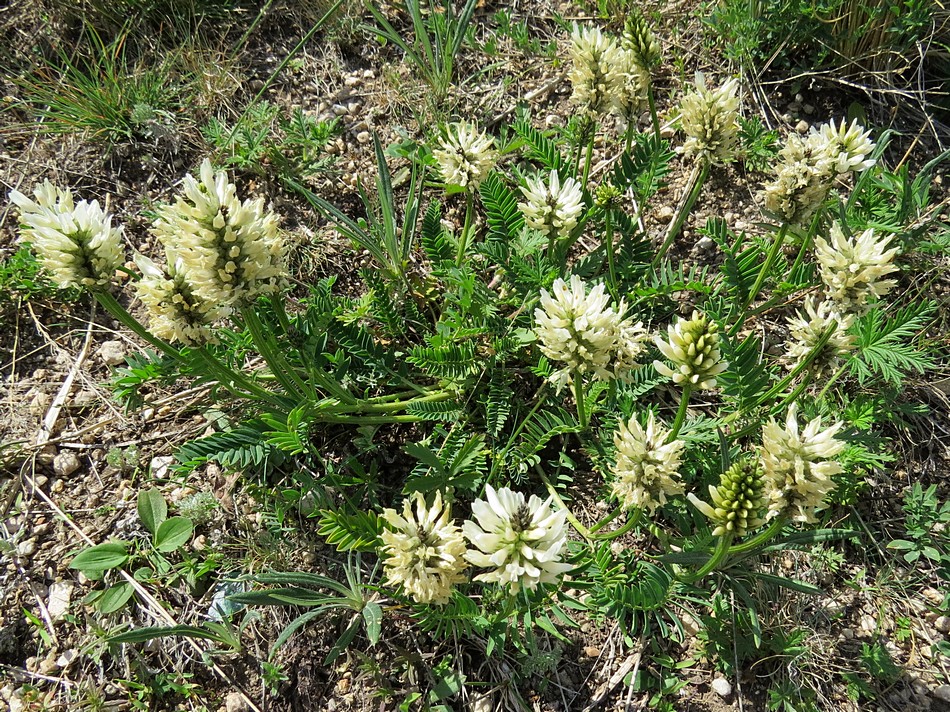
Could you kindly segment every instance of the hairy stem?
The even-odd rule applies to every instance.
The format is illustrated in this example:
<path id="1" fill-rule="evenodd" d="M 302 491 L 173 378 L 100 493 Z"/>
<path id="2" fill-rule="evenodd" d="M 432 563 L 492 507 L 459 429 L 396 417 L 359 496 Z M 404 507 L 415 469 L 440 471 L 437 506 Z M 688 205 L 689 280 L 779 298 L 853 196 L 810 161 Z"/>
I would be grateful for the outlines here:
<path id="1" fill-rule="evenodd" d="M 672 426 L 665 443 L 670 443 L 674 441 L 681 429 L 684 422 L 692 389 L 692 385 L 684 384 L 678 409 Z"/>
<path id="2" fill-rule="evenodd" d="M 473 218 L 474 206 L 474 191 L 469 189 L 466 193 L 466 206 L 465 219 L 461 235 L 459 240 L 456 261 L 456 266 L 461 266 L 467 251 L 470 230 Z"/>

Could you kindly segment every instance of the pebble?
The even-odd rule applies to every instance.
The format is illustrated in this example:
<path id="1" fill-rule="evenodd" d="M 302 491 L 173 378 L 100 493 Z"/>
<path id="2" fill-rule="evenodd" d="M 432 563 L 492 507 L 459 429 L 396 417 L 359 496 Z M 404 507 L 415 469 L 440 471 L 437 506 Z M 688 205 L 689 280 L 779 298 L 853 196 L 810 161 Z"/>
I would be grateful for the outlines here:
<path id="1" fill-rule="evenodd" d="M 934 689 L 932 693 L 935 698 L 946 702 L 950 702 L 950 685 L 940 685 Z"/>
<path id="2" fill-rule="evenodd" d="M 73 589 L 73 584 L 68 581 L 58 581 L 50 584 L 47 607 L 50 618 L 54 621 L 61 620 L 68 610 Z"/>
<path id="3" fill-rule="evenodd" d="M 584 653 L 587 657 L 591 658 L 595 658 L 599 657 L 601 653 L 600 649 L 594 646 L 585 646 L 584 649 Z"/>
<path id="4" fill-rule="evenodd" d="M 57 448 L 53 445 L 47 445 L 42 448 L 37 455 L 37 461 L 43 465 L 52 465 L 57 454 Z"/>
<path id="5" fill-rule="evenodd" d="M 667 223 L 671 221 L 674 215 L 674 209 L 670 206 L 662 206 L 657 212 L 657 219 L 661 222 Z"/>
<path id="6" fill-rule="evenodd" d="M 806 120 L 802 120 L 797 123 L 795 127 L 795 131 L 801 134 L 807 133 L 809 129 L 809 124 Z"/>
<path id="7" fill-rule="evenodd" d="M 34 537 L 18 543 L 16 547 L 16 552 L 18 557 L 31 557 L 36 552 L 37 546 L 37 542 L 35 537 Z"/>
<path id="8" fill-rule="evenodd" d="M 805 114 L 810 115 L 814 113 L 815 112 L 815 108 L 813 105 L 809 104 L 804 104 L 802 108 Z"/>
<path id="9" fill-rule="evenodd" d="M 724 698 L 732 694 L 732 684 L 725 678 L 720 677 L 713 680 L 711 685 L 714 692 Z"/>
<path id="10" fill-rule="evenodd" d="M 873 616 L 865 614 L 860 617 L 860 627 L 863 632 L 870 635 L 876 631 L 877 627 L 877 623 Z"/>
<path id="11" fill-rule="evenodd" d="M 62 477 L 66 477 L 77 471 L 81 466 L 81 462 L 76 454 L 67 451 L 57 454 L 53 459 L 53 469 L 57 476 Z"/>
<path id="12" fill-rule="evenodd" d="M 69 649 L 57 658 L 56 664 L 59 668 L 64 669 L 68 668 L 78 657 L 78 651 L 75 649 Z"/>
<path id="13" fill-rule="evenodd" d="M 126 358 L 126 349 L 123 341 L 114 340 L 110 340 L 103 343 L 98 350 L 97 353 L 101 360 L 107 365 L 114 366 L 124 363 Z"/>
<path id="14" fill-rule="evenodd" d="M 150 461 L 149 468 L 149 473 L 152 478 L 157 479 L 163 479 L 166 475 L 170 466 L 174 461 L 174 456 L 159 456 L 154 458 Z"/>
<path id="15" fill-rule="evenodd" d="M 356 139 L 358 143 L 363 144 L 368 144 L 371 139 L 371 134 L 367 131 L 361 131 L 356 135 Z"/>
<path id="16" fill-rule="evenodd" d="M 225 708 L 227 712 L 248 712 L 249 708 L 241 694 L 234 692 L 230 692 L 225 699 Z"/>
<path id="17" fill-rule="evenodd" d="M 946 616 L 939 616 L 934 622 L 934 626 L 939 632 L 944 633 L 950 633 L 950 617 Z"/>
<path id="18" fill-rule="evenodd" d="M 346 106 L 341 104 L 334 104 L 331 108 L 332 113 L 337 116 L 343 116 L 347 114 L 348 110 Z"/>
<path id="19" fill-rule="evenodd" d="M 31 415 L 38 416 L 42 416 L 45 414 L 52 399 L 50 395 L 42 392 L 37 392 L 29 402 L 28 408 Z"/>

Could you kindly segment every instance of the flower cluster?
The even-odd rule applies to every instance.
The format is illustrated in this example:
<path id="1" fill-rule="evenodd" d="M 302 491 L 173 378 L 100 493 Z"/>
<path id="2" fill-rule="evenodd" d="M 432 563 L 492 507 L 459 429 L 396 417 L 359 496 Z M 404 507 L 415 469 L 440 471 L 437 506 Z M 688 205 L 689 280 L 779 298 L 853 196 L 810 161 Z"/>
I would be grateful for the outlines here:
<path id="1" fill-rule="evenodd" d="M 441 493 L 437 492 L 432 505 L 428 508 L 422 493 L 415 492 L 415 515 L 412 508 L 413 500 L 408 498 L 404 501 L 402 516 L 392 509 L 385 509 L 381 517 L 392 527 L 382 532 L 384 564 L 387 585 L 400 587 L 415 600 L 421 603 L 446 604 L 451 596 L 454 586 L 466 580 L 462 572 L 467 566 L 464 556 L 467 550 L 461 530 L 451 519 L 451 506 L 442 502 Z"/>
<path id="2" fill-rule="evenodd" d="M 539 584 L 553 583 L 572 566 L 561 561 L 567 539 L 566 512 L 551 510 L 552 499 L 542 500 L 534 495 L 526 499 L 524 494 L 505 488 L 496 490 L 488 484 L 485 500 L 477 499 L 472 506 L 474 520 L 464 522 L 461 528 L 451 520 L 451 510 L 437 491 L 432 505 L 428 507 L 420 493 L 404 501 L 402 515 L 391 509 L 384 510 L 382 517 L 391 527 L 382 532 L 384 565 L 388 585 L 399 586 L 418 603 L 447 603 L 455 586 L 465 581 L 464 569 L 470 564 L 492 570 L 476 576 L 475 580 L 502 584 L 515 594 L 523 588 L 534 590 Z M 465 538 L 476 548 L 468 550 Z"/>
<path id="3" fill-rule="evenodd" d="M 189 174 L 184 178 L 182 191 L 175 203 L 160 210 L 152 231 L 165 247 L 169 263 L 176 265 L 176 272 L 180 272 L 197 298 L 222 307 L 240 306 L 259 295 L 277 290 L 285 273 L 283 243 L 277 230 L 277 215 L 264 211 L 263 198 L 241 201 L 236 196 L 236 188 L 223 172 L 214 173 L 209 160 L 205 159 L 201 165 L 198 180 Z"/>
<path id="4" fill-rule="evenodd" d="M 483 132 L 479 133 L 476 127 L 466 122 L 459 122 L 448 125 L 439 148 L 433 150 L 433 155 L 436 160 L 445 183 L 472 190 L 476 189 L 496 164 L 498 155 L 494 147 L 494 139 Z"/>
<path id="5" fill-rule="evenodd" d="M 527 185 L 520 188 L 526 200 L 518 205 L 525 218 L 525 222 L 528 227 L 542 232 L 552 240 L 564 238 L 571 234 L 584 207 L 580 185 L 572 178 L 567 178 L 562 184 L 557 171 L 551 171 L 547 184 L 540 177 L 526 180 Z"/>
<path id="6" fill-rule="evenodd" d="M 679 477 L 681 454 L 685 444 L 679 440 L 667 442 L 670 432 L 657 424 L 651 411 L 645 431 L 635 416 L 626 423 L 621 422 L 613 437 L 617 453 L 613 471 L 615 478 L 612 485 L 612 492 L 624 509 L 641 508 L 650 514 L 666 503 L 668 497 L 684 493 L 683 486 Z"/>
<path id="7" fill-rule="evenodd" d="M 676 324 L 668 327 L 668 341 L 664 341 L 660 335 L 655 337 L 655 343 L 663 355 L 673 363 L 675 370 L 660 361 L 654 361 L 654 366 L 659 373 L 672 378 L 675 383 L 697 389 L 713 389 L 716 385 L 716 377 L 727 369 L 729 363 L 722 360 L 719 344 L 718 325 L 694 310 L 690 320 L 679 318 Z"/>
<path id="8" fill-rule="evenodd" d="M 639 10 L 633 9 L 627 19 L 622 37 L 622 47 L 632 54 L 633 62 L 649 76 L 649 72 L 660 63 L 662 57 L 660 44 L 643 14 Z"/>
<path id="9" fill-rule="evenodd" d="M 739 105 L 738 90 L 739 85 L 737 79 L 729 79 L 720 87 L 713 89 L 707 88 L 703 73 L 697 73 L 695 81 L 695 91 L 688 94 L 681 100 L 680 111 L 682 128 L 687 137 L 686 142 L 675 150 L 686 156 L 695 156 L 712 163 L 725 163 L 734 160 L 738 136 L 738 127 L 737 120 Z"/>
<path id="10" fill-rule="evenodd" d="M 893 260 L 898 251 L 897 247 L 887 249 L 894 235 L 876 239 L 873 229 L 868 229 L 855 238 L 846 237 L 838 223 L 833 223 L 830 229 L 830 242 L 819 236 L 815 240 L 815 249 L 822 280 L 826 288 L 828 298 L 836 304 L 840 310 L 861 314 L 867 311 L 869 297 L 879 297 L 888 293 L 897 283 L 893 280 L 884 280 L 883 277 L 897 270 Z"/>
<path id="11" fill-rule="evenodd" d="M 20 210 L 21 241 L 30 242 L 43 265 L 59 288 L 80 286 L 99 287 L 111 282 L 117 269 L 124 263 L 124 250 L 121 227 L 112 228 L 112 215 L 103 211 L 96 200 L 74 202 L 71 191 L 55 186 L 48 180 L 34 189 L 34 201 L 15 189 L 8 195 Z"/>
<path id="12" fill-rule="evenodd" d="M 642 351 L 646 333 L 640 324 L 620 317 L 626 307 L 622 301 L 616 311 L 608 305 L 610 300 L 603 284 L 598 284 L 588 293 L 582 278 L 574 274 L 569 284 L 560 279 L 554 282 L 551 293 L 542 290 L 539 308 L 535 312 L 536 331 L 542 353 L 550 359 L 567 364 L 552 375 L 551 380 L 560 389 L 576 375 L 590 374 L 601 380 L 624 379 L 636 366 L 636 359 Z"/>
<path id="13" fill-rule="evenodd" d="M 869 135 L 855 122 L 846 126 L 843 120 L 838 127 L 833 121 L 817 128 L 813 127 L 807 136 L 791 134 L 779 154 L 780 160 L 774 169 L 777 178 L 764 189 L 764 207 L 783 220 L 795 225 L 805 224 L 822 206 L 835 180 L 854 171 L 862 171 L 874 164 L 874 160 L 866 157 L 875 149 Z"/>
<path id="14" fill-rule="evenodd" d="M 786 345 L 788 365 L 792 370 L 805 360 L 818 345 L 822 337 L 828 329 L 834 329 L 823 348 L 812 360 L 811 367 L 816 375 L 835 369 L 840 365 L 841 358 L 847 355 L 854 347 L 855 337 L 847 333 L 854 322 L 854 316 L 837 312 L 834 304 L 828 301 L 817 303 L 814 297 L 808 297 L 804 303 L 804 311 L 787 320 L 791 338 Z"/>
<path id="15" fill-rule="evenodd" d="M 570 55 L 572 62 L 569 79 L 573 87 L 572 101 L 583 110 L 596 115 L 608 114 L 615 105 L 619 91 L 626 78 L 624 52 L 614 39 L 604 34 L 597 28 L 582 28 L 575 25 L 571 37 Z"/>
<path id="16" fill-rule="evenodd" d="M 225 310 L 222 306 L 211 303 L 201 298 L 195 293 L 181 268 L 181 262 L 177 265 L 169 265 L 168 273 L 144 255 L 136 254 L 134 260 L 142 275 L 136 284 L 138 295 L 149 312 L 149 326 L 152 333 L 161 339 L 191 345 L 216 342 L 211 326 L 214 322 L 225 316 Z"/>
<path id="17" fill-rule="evenodd" d="M 763 477 L 757 461 L 753 458 L 742 458 L 721 474 L 719 486 L 709 485 L 709 491 L 712 505 L 700 500 L 691 492 L 687 497 L 690 502 L 716 525 L 713 532 L 716 537 L 730 534 L 736 537 L 741 537 L 748 531 L 759 526 L 763 521 L 760 515 L 764 506 L 763 489 Z"/>
<path id="18" fill-rule="evenodd" d="M 793 403 L 789 408 L 784 429 L 773 418 L 763 427 L 762 462 L 765 472 L 769 519 L 779 516 L 785 516 L 796 522 L 812 523 L 816 521 L 815 512 L 824 506 L 824 498 L 836 487 L 832 477 L 842 471 L 841 464 L 830 460 L 844 451 L 845 443 L 834 438 L 844 425 L 840 421 L 823 430 L 820 418 L 808 422 L 803 430 L 798 429 L 797 404 Z"/>
<path id="19" fill-rule="evenodd" d="M 475 520 L 463 523 L 463 533 L 478 550 L 470 550 L 465 556 L 472 564 L 494 570 L 476 576 L 475 580 L 507 584 L 512 592 L 517 593 L 523 587 L 533 591 L 539 583 L 554 583 L 560 575 L 572 568 L 560 560 L 567 541 L 566 510 L 552 511 L 552 497 L 542 501 L 536 494 L 526 499 L 523 493 L 504 488 L 495 491 L 489 484 L 486 488 L 486 500 L 476 500 L 471 507 Z"/>

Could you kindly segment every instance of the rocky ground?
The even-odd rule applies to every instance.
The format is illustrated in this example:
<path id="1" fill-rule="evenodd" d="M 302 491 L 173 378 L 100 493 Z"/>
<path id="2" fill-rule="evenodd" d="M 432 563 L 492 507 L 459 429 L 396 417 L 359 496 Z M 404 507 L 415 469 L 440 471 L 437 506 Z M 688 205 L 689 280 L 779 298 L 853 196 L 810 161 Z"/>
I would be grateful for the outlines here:
<path id="1" fill-rule="evenodd" d="M 420 665 L 435 665 L 446 650 L 429 648 L 410 631 L 392 630 L 386 646 L 366 649 L 359 643 L 331 667 L 319 664 L 341 629 L 338 621 L 323 621 L 293 638 L 268 668 L 266 651 L 289 614 L 269 611 L 246 621 L 241 651 L 208 658 L 183 639 L 165 639 L 138 649 L 108 643 L 105 636 L 133 621 L 140 625 L 176 622 L 196 624 L 207 613 L 219 582 L 244 571 L 305 566 L 321 570 L 340 560 L 309 518 L 271 483 L 255 482 L 211 464 L 180 478 L 170 467 L 176 446 L 211 429 L 221 413 L 209 410 L 202 387 L 156 388 L 144 410 L 123 410 L 105 384 L 140 343 L 84 298 L 65 303 L 51 292 L 26 297 L 13 292 L 0 300 L 0 465 L 0 601 L 0 694 L 12 710 L 392 710 L 421 684 L 416 670 L 390 667 L 395 647 L 415 651 Z M 111 199 L 111 209 L 125 222 L 128 241 L 145 254 L 156 248 L 142 210 L 167 197 L 208 150 L 198 129 L 212 113 L 232 119 L 257 92 L 281 107 L 299 108 L 321 119 L 339 118 L 343 130 L 330 147 L 337 170 L 313 180 L 311 187 L 340 206 L 357 206 L 357 185 L 374 180 L 373 132 L 384 145 L 425 134 L 425 124 L 453 116 L 475 117 L 494 132 L 502 129 L 523 101 L 539 126 L 559 124 L 571 111 L 565 71 L 566 23 L 590 17 L 594 8 L 532 0 L 508 8 L 523 20 L 541 50 L 523 49 L 510 36 L 499 37 L 495 57 L 465 51 L 457 74 L 472 79 L 439 111 L 425 105 L 425 90 L 393 46 L 381 46 L 356 27 L 360 13 L 350 6 L 332 34 L 317 35 L 271 83 L 272 73 L 307 28 L 309 17 L 290 2 L 276 2 L 238 56 L 208 77 L 207 104 L 174 118 L 167 133 L 110 146 L 78 133 L 45 134 L 20 102 L 31 50 L 76 40 L 73 26 L 56 22 L 58 4 L 13 0 L 0 10 L 0 37 L 5 38 L 8 74 L 0 79 L 6 108 L 0 115 L 0 185 L 26 192 L 43 177 L 68 185 L 81 194 Z M 820 693 L 819 710 L 862 710 L 832 671 L 857 670 L 863 645 L 880 640 L 898 668 L 873 709 L 950 710 L 946 590 L 933 571 L 882 563 L 874 552 L 848 548 L 819 558 L 789 556 L 783 568 L 814 568 L 829 596 L 817 601 L 794 595 L 776 602 L 772 624 L 805 633 L 798 655 L 781 662 Z M 193 587 L 182 581 L 144 580 L 135 606 L 105 617 L 83 602 L 96 585 L 68 566 L 75 553 L 87 544 L 147 536 L 135 511 L 140 488 L 157 485 L 171 506 L 193 507 L 198 531 L 186 555 L 212 572 Z M 540 656 L 533 686 L 518 693 L 530 710 L 647 710 L 651 696 L 623 684 L 642 660 L 616 630 L 587 619 L 571 641 Z M 858 515 L 900 533 L 902 492 L 909 482 L 935 483 L 945 496 L 950 415 L 944 371 L 908 385 L 908 393 L 931 407 L 917 429 L 899 434 L 898 463 L 876 474 L 867 498 L 855 504 Z M 706 660 L 694 630 L 684 645 L 669 644 L 684 686 L 664 698 L 676 710 L 768 709 L 764 690 L 776 667 L 766 660 L 727 678 Z M 333 275 L 358 292 L 351 249 L 300 201 L 263 176 L 241 175 L 243 190 L 268 196 L 294 246 L 301 280 Z M 698 3 L 651 3 L 669 50 L 657 84 L 662 117 L 696 69 L 723 75 L 731 71 L 704 40 Z M 760 214 L 754 198 L 762 177 L 739 166 L 715 170 L 677 248 L 689 264 L 716 264 L 716 247 L 695 231 L 710 216 L 722 216 L 734 229 L 754 231 Z M 744 106 L 780 130 L 806 132 L 810 124 L 840 115 L 855 97 L 819 81 L 760 85 Z M 891 113 L 881 99 L 867 102 L 870 122 L 903 130 L 886 159 L 918 166 L 936 154 L 946 134 L 929 135 L 914 114 Z M 475 686 L 454 703 L 467 710 L 517 709 L 505 689 L 505 660 L 478 666 L 479 650 L 459 651 L 502 691 L 482 700 Z M 670 180 L 645 222 L 648 233 L 658 236 L 674 215 L 688 171 L 677 162 Z M 15 253 L 16 220 L 6 203 L 0 209 L 0 252 Z M 476 12 L 476 42 L 491 40 L 494 13 L 507 7 L 487 2 Z M 609 148 L 595 152 L 593 175 L 609 168 Z M 641 662 L 659 676 L 671 674 L 654 661 Z M 937 297 L 945 300 L 945 272 L 936 280 Z"/>

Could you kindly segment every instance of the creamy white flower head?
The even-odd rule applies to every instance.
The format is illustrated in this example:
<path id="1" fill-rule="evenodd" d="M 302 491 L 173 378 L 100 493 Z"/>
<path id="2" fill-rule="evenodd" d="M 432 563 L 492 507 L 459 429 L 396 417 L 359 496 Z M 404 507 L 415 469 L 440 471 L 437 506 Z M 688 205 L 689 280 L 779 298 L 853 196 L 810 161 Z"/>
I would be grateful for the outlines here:
<path id="1" fill-rule="evenodd" d="M 855 319 L 854 314 L 841 314 L 834 303 L 826 301 L 816 304 L 815 296 L 809 296 L 804 303 L 804 312 L 799 311 L 796 316 L 789 319 L 788 324 L 791 339 L 786 343 L 788 367 L 794 369 L 811 354 L 828 328 L 834 329 L 824 347 L 815 357 L 810 366 L 818 377 L 828 370 L 835 370 L 841 364 L 841 359 L 854 349 L 855 337 L 847 333 Z"/>
<path id="2" fill-rule="evenodd" d="M 867 157 L 873 152 L 875 145 L 870 138 L 870 133 L 857 123 L 856 119 L 848 126 L 842 118 L 840 125 L 836 126 L 833 120 L 818 127 L 812 127 L 810 138 L 822 144 L 823 150 L 827 151 L 836 171 L 839 175 L 866 170 L 875 164 L 875 160 Z"/>
<path id="3" fill-rule="evenodd" d="M 283 242 L 277 230 L 278 217 L 272 212 L 265 212 L 263 199 L 239 201 L 235 185 L 229 182 L 226 172 L 215 173 L 209 160 L 205 159 L 200 166 L 199 181 L 189 174 L 183 180 L 182 192 L 174 204 L 162 208 L 152 230 L 165 247 L 170 263 L 179 264 L 196 295 L 208 303 L 224 305 L 241 305 L 260 295 L 276 291 L 286 275 Z"/>
<path id="4" fill-rule="evenodd" d="M 392 529 L 384 529 L 381 535 L 383 541 L 384 569 L 388 586 L 401 586 L 406 593 L 419 603 L 444 604 L 448 602 L 456 585 L 467 580 L 462 573 L 467 566 L 464 556 L 467 549 L 461 530 L 451 519 L 451 507 L 447 504 L 443 505 L 441 493 L 437 491 L 432 506 L 427 508 L 423 494 L 416 492 L 413 498 L 404 499 L 402 516 L 392 509 L 384 509 L 382 517 Z"/>
<path id="5" fill-rule="evenodd" d="M 898 247 L 886 249 L 894 236 L 890 235 L 876 240 L 873 229 L 868 229 L 854 239 L 846 236 L 838 223 L 833 223 L 830 229 L 830 243 L 820 236 L 815 238 L 815 248 L 821 276 L 829 298 L 837 304 L 841 310 L 861 314 L 867 312 L 869 297 L 878 298 L 888 293 L 897 283 L 893 280 L 884 280 L 883 277 L 898 270 L 892 261 L 898 252 Z"/>
<path id="6" fill-rule="evenodd" d="M 847 444 L 834 438 L 844 425 L 840 421 L 823 430 L 820 418 L 811 421 L 800 431 L 797 416 L 797 403 L 793 403 L 789 408 L 784 429 L 772 418 L 763 428 L 762 461 L 765 473 L 768 502 L 768 520 L 777 516 L 786 516 L 796 522 L 811 523 L 816 521 L 815 512 L 824 507 L 824 498 L 836 487 L 832 477 L 842 471 L 841 464 L 830 460 L 842 453 Z"/>
<path id="7" fill-rule="evenodd" d="M 573 87 L 571 101 L 583 110 L 596 114 L 606 114 L 613 108 L 617 100 L 618 87 L 624 80 L 624 59 L 621 48 L 613 38 L 603 34 L 599 28 L 593 27 L 583 28 L 575 24 L 571 36 L 570 56 L 572 61 L 569 79 Z"/>
<path id="8" fill-rule="evenodd" d="M 650 84 L 650 78 L 649 71 L 641 66 L 635 53 L 631 50 L 621 49 L 618 57 L 616 71 L 618 75 L 614 91 L 614 101 L 610 110 L 621 119 L 624 125 L 628 126 L 637 122 L 646 105 L 648 88 Z"/>
<path id="9" fill-rule="evenodd" d="M 33 190 L 36 201 L 13 189 L 9 195 L 11 201 L 19 207 L 21 225 L 20 242 L 30 242 L 42 264 L 59 288 L 78 286 L 94 287 L 111 283 L 116 270 L 124 263 L 123 228 L 112 228 L 112 215 L 103 211 L 96 200 L 74 202 L 71 191 L 55 186 L 47 180 Z"/>
<path id="10" fill-rule="evenodd" d="M 629 377 L 630 371 L 636 367 L 636 358 L 642 351 L 646 335 L 641 325 L 620 317 L 626 306 L 621 302 L 616 312 L 609 304 L 610 300 L 603 284 L 595 285 L 588 294 L 584 281 L 574 274 L 569 284 L 560 278 L 553 283 L 551 294 L 542 289 L 539 308 L 535 312 L 535 331 L 540 341 L 539 347 L 543 354 L 553 360 L 564 363 L 565 367 L 555 372 L 550 379 L 559 389 L 571 381 L 574 374 L 591 374 L 595 379 L 606 380 Z"/>
<path id="11" fill-rule="evenodd" d="M 687 494 L 687 499 L 716 525 L 712 533 L 716 536 L 730 535 L 741 537 L 748 531 L 757 527 L 765 521 L 760 517 L 764 504 L 763 491 L 763 476 L 758 462 L 751 458 L 744 457 L 737 461 L 725 472 L 721 474 L 718 486 L 708 485 L 711 504 L 701 501 L 694 493 Z"/>
<path id="12" fill-rule="evenodd" d="M 474 521 L 467 521 L 462 524 L 464 534 L 476 548 L 465 554 L 468 561 L 476 566 L 494 570 L 474 577 L 477 580 L 507 585 L 513 594 L 524 588 L 534 591 L 538 584 L 555 583 L 559 576 L 573 568 L 560 560 L 567 543 L 566 510 L 553 511 L 551 507 L 552 497 L 543 501 L 534 494 L 526 500 L 524 494 L 505 488 L 496 490 L 487 484 L 486 500 L 476 499 L 472 506 Z"/>
<path id="13" fill-rule="evenodd" d="M 440 141 L 440 148 L 434 149 L 433 154 L 438 164 L 442 177 L 446 184 L 475 190 L 494 167 L 498 158 L 498 154 L 494 147 L 494 138 L 478 132 L 475 126 L 466 122 L 459 122 L 447 125 L 444 138 Z"/>
<path id="14" fill-rule="evenodd" d="M 634 322 L 629 318 L 620 321 L 617 331 L 617 343 L 612 356 L 610 370 L 613 377 L 623 382 L 629 382 L 640 367 L 639 359 L 645 350 L 650 334 L 643 326 L 642 322 Z M 621 315 L 625 310 L 625 305 L 622 300 L 617 310 Z"/>
<path id="15" fill-rule="evenodd" d="M 167 273 L 150 259 L 141 254 L 134 254 L 134 261 L 143 275 L 136 285 L 139 297 L 147 309 L 149 317 L 149 329 L 156 337 L 173 342 L 177 341 L 187 345 L 198 345 L 217 341 L 212 329 L 213 322 L 226 316 L 227 309 L 219 305 L 210 304 L 196 295 L 180 269 L 181 265 L 176 266 L 170 265 Z"/>
<path id="16" fill-rule="evenodd" d="M 577 181 L 572 178 L 567 178 L 562 185 L 557 171 L 552 170 L 547 183 L 540 177 L 526 179 L 526 185 L 520 189 L 527 201 L 517 204 L 525 218 L 528 227 L 542 232 L 554 240 L 567 237 L 574 228 L 584 207 L 581 189 Z"/>
<path id="17" fill-rule="evenodd" d="M 803 225 L 819 210 L 826 200 L 836 175 L 826 147 L 821 146 L 797 134 L 791 134 L 779 154 L 779 160 L 773 168 L 777 178 L 764 187 L 764 202 L 766 210 L 795 225 Z"/>
<path id="18" fill-rule="evenodd" d="M 663 355 L 673 363 L 675 370 L 660 361 L 654 361 L 654 366 L 659 373 L 672 378 L 675 384 L 690 386 L 695 389 L 710 389 L 716 387 L 716 376 L 724 372 L 729 364 L 722 360 L 719 344 L 718 325 L 694 310 L 690 319 L 678 318 L 677 322 L 668 326 L 668 341 L 664 341 L 661 335 L 655 336 L 655 343 Z"/>
<path id="19" fill-rule="evenodd" d="M 682 128 L 687 137 L 686 142 L 675 150 L 685 156 L 697 156 L 704 160 L 714 163 L 725 163 L 734 160 L 738 136 L 738 127 L 737 120 L 739 105 L 738 91 L 739 85 L 737 79 L 730 79 L 716 89 L 707 89 L 704 74 L 697 72 L 695 82 L 695 90 L 683 97 L 680 103 L 680 111 Z"/>
<path id="20" fill-rule="evenodd" d="M 616 447 L 616 461 L 612 469 L 615 478 L 612 484 L 612 492 L 624 509 L 642 508 L 651 516 L 658 507 L 664 505 L 669 497 L 683 493 L 683 486 L 680 480 L 679 470 L 684 442 L 677 439 L 667 443 L 669 431 L 656 423 L 654 414 L 650 412 L 645 430 L 634 415 L 626 424 L 621 421 L 614 435 L 614 443 Z"/>

